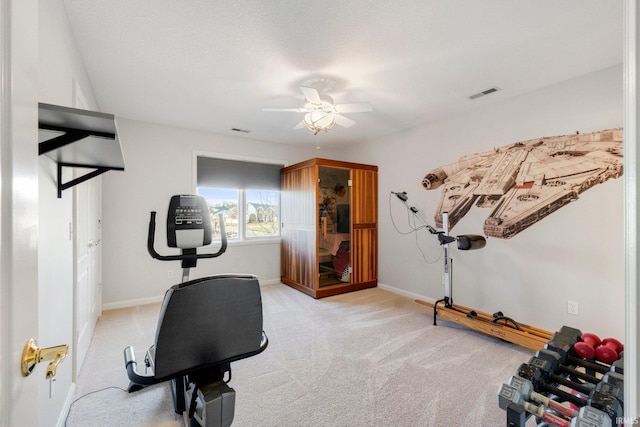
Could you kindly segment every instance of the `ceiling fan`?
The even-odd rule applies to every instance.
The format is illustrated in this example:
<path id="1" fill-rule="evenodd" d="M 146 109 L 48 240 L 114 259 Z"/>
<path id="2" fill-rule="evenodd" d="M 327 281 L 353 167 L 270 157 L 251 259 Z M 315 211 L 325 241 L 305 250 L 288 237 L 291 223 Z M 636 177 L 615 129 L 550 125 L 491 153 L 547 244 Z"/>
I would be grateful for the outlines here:
<path id="1" fill-rule="evenodd" d="M 307 128 L 312 131 L 316 135 L 321 131 L 328 131 L 335 124 L 348 128 L 354 125 L 355 121 L 342 115 L 346 113 L 369 112 L 373 111 L 372 107 L 368 102 L 357 103 L 335 104 L 332 98 L 314 88 L 301 86 L 300 89 L 306 100 L 305 105 L 301 108 L 291 108 L 287 109 L 275 108 L 263 108 L 263 111 L 280 111 L 306 113 L 304 117 L 301 121 L 294 129 Z"/>

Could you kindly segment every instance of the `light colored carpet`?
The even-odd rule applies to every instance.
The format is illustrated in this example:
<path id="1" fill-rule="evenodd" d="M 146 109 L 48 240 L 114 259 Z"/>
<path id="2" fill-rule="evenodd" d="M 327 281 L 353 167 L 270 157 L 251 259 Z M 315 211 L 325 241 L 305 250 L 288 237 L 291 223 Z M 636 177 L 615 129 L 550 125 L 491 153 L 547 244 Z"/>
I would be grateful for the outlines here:
<path id="1" fill-rule="evenodd" d="M 408 298 L 377 288 L 315 300 L 283 284 L 262 286 L 264 329 L 270 340 L 269 347 L 258 356 L 233 363 L 231 385 L 236 391 L 235 426 L 505 426 L 505 412 L 498 408 L 496 394 L 499 385 L 507 381 L 520 364 L 528 360 L 532 352 L 439 319 L 438 326 L 433 326 L 432 311 Z M 153 343 L 159 304 L 105 312 L 99 320 L 87 359 L 78 378 L 77 397 L 111 386 L 126 389 L 128 383 L 122 353 L 126 345 L 134 345 L 141 370 L 145 350 Z M 67 422 L 67 426 L 181 426 L 184 420 L 173 411 L 170 390 L 167 382 L 130 394 L 112 387 L 83 397 L 72 405 Z"/>

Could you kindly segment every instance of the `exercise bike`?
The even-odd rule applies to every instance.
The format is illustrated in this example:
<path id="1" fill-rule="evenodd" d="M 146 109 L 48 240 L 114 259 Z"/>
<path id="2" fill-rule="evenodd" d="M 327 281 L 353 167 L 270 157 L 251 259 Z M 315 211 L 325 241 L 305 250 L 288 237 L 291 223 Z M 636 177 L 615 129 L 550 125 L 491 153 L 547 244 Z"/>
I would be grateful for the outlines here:
<path id="1" fill-rule="evenodd" d="M 212 244 L 212 224 L 206 200 L 202 196 L 176 195 L 171 198 L 167 219 L 167 246 L 181 249 L 180 255 L 159 255 L 154 248 L 156 211 L 150 213 L 147 248 L 152 257 L 161 261 L 182 261 L 182 282 L 169 288 L 164 297 L 159 316 L 154 343 L 146 353 L 144 361 L 146 367 L 152 374 L 139 374 L 133 346 L 124 348 L 125 365 L 130 383 L 128 389 L 130 393 L 160 382 L 170 381 L 175 412 L 181 414 L 187 411 L 190 426 L 227 427 L 231 425 L 235 410 L 235 390 L 228 385 L 231 379 L 231 362 L 257 355 L 266 349 L 269 341 L 263 329 L 262 303 L 258 280 L 255 275 L 219 275 L 189 280 L 189 270 L 196 266 L 198 259 L 218 257 L 226 251 L 227 243 L 223 217 L 219 215 L 221 242 L 219 250 L 214 253 L 197 253 L 197 248 Z"/>

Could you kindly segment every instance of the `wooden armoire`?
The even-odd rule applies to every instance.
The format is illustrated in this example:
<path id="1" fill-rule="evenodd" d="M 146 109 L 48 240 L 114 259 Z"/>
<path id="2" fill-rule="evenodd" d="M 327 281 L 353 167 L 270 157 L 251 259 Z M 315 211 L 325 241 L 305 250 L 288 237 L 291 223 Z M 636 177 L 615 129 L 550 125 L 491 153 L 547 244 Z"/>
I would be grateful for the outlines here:
<path id="1" fill-rule="evenodd" d="M 317 158 L 282 168 L 281 176 L 281 281 L 286 284 L 315 298 L 320 298 L 341 293 L 377 286 L 377 166 Z"/>

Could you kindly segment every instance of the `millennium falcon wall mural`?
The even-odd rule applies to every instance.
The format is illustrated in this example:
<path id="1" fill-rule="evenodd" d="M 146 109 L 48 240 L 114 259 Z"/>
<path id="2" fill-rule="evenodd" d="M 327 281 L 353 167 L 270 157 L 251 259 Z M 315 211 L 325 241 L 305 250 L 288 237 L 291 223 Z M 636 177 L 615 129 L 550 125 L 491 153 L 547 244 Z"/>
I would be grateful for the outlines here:
<path id="1" fill-rule="evenodd" d="M 437 226 L 442 228 L 442 214 L 447 211 L 450 230 L 468 212 L 474 203 L 479 207 L 491 209 L 491 213 L 485 221 L 483 229 L 486 236 L 507 239 L 512 237 L 569 203 L 578 199 L 580 193 L 611 178 L 619 178 L 623 173 L 622 152 L 622 127 L 589 133 L 537 138 L 462 157 L 455 163 L 440 167 L 430 172 L 423 178 L 422 185 L 427 191 L 443 187 L 441 200 L 434 218 Z"/>

